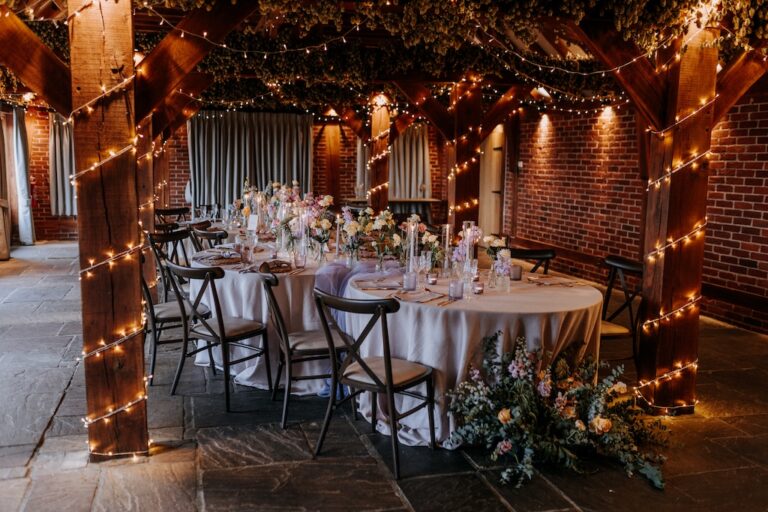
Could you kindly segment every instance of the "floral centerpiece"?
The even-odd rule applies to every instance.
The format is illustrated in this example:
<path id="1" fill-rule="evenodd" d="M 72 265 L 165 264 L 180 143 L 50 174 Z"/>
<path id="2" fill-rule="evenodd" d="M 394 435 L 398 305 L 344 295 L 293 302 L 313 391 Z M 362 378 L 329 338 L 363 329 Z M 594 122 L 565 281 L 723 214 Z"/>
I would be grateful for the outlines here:
<path id="1" fill-rule="evenodd" d="M 343 207 L 342 212 L 343 248 L 351 260 L 357 260 L 359 257 L 359 251 L 364 242 L 364 238 L 373 230 L 373 224 L 371 218 L 374 212 L 370 207 L 360 211 L 356 218 L 349 207 Z"/>
<path id="2" fill-rule="evenodd" d="M 422 251 L 427 251 L 430 253 L 432 266 L 433 268 L 438 265 L 438 263 L 442 261 L 444 257 L 443 250 L 438 235 L 425 231 L 421 238 L 421 247 Z"/>
<path id="3" fill-rule="evenodd" d="M 627 386 L 619 380 L 623 371 L 622 367 L 614 368 L 602 381 L 597 378 L 597 366 L 590 358 L 572 368 L 567 355 L 561 355 L 550 366 L 546 366 L 540 352 L 528 352 L 524 338 L 518 338 L 512 352 L 498 356 L 499 332 L 483 340 L 483 372 L 476 368 L 470 368 L 470 378 L 450 393 L 452 401 L 450 408 L 460 425 L 453 435 L 453 441 L 485 446 L 491 453 L 491 459 L 504 463 L 503 482 L 514 482 L 519 486 L 532 478 L 535 463 L 551 463 L 578 471 L 584 470 L 584 458 L 596 454 L 613 458 L 622 463 L 629 477 L 636 472 L 646 476 L 656 488 L 663 488 L 664 483 L 660 467 L 663 456 L 641 449 L 646 445 L 663 445 L 666 441 L 666 429 L 659 420 L 649 420 L 627 395 Z"/>
<path id="4" fill-rule="evenodd" d="M 486 244 L 486 253 L 491 259 L 495 260 L 497 255 L 499 251 L 507 247 L 507 244 L 505 236 L 500 238 L 494 235 L 488 235 L 483 238 L 483 243 Z"/>
<path id="5" fill-rule="evenodd" d="M 494 256 L 494 260 L 492 266 L 493 276 L 509 276 L 511 272 L 511 252 L 507 249 L 500 249 Z"/>
<path id="6" fill-rule="evenodd" d="M 465 263 L 467 260 L 468 247 L 473 247 L 482 238 L 482 230 L 477 226 L 474 225 L 469 228 L 468 233 L 465 233 L 464 230 L 459 231 L 459 235 L 460 239 L 457 245 L 452 252 L 451 261 L 457 264 Z M 471 254 L 469 259 L 472 259 Z"/>
<path id="7" fill-rule="evenodd" d="M 373 220 L 370 233 L 373 238 L 371 243 L 377 258 L 377 271 L 383 270 L 383 259 L 389 255 L 396 256 L 402 251 L 402 239 L 396 232 L 397 228 L 391 211 L 387 210 L 382 210 Z"/>

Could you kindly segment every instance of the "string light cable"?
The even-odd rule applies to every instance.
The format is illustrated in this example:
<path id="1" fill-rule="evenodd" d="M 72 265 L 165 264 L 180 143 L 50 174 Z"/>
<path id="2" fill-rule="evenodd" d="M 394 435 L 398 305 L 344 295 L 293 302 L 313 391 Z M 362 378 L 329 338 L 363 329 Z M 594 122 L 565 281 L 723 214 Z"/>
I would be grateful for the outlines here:
<path id="1" fill-rule="evenodd" d="M 693 170 L 697 169 L 699 160 L 710 157 L 712 153 L 711 149 L 701 153 L 696 153 L 688 160 L 673 167 L 667 167 L 664 173 L 658 178 L 648 181 L 646 192 L 647 192 L 654 188 L 659 188 L 662 182 L 670 182 L 673 175 L 685 169 L 690 166 Z"/>
<path id="2" fill-rule="evenodd" d="M 706 217 L 703 222 L 695 227 L 692 231 L 676 239 L 668 241 L 668 243 L 664 245 L 659 245 L 653 250 L 648 253 L 646 257 L 649 261 L 653 261 L 657 258 L 663 258 L 666 250 L 670 248 L 674 248 L 681 243 L 686 243 L 702 234 L 707 224 Z"/>

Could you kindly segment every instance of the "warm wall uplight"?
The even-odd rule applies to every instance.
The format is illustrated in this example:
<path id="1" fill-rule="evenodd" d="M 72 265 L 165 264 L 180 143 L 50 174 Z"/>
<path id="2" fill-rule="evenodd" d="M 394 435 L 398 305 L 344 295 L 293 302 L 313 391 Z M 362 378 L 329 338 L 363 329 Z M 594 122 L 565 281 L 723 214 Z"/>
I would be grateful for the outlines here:
<path id="1" fill-rule="evenodd" d="M 328 109 L 327 110 L 324 115 L 331 117 L 338 117 L 338 113 L 332 107 Z"/>
<path id="2" fill-rule="evenodd" d="M 135 53 L 134 51 L 133 58 L 134 66 L 136 66 L 144 59 L 145 55 L 141 52 L 136 51 Z"/>
<path id="3" fill-rule="evenodd" d="M 601 121 L 605 123 L 609 123 L 610 122 L 614 119 L 615 115 L 615 112 L 612 106 L 606 106 L 602 111 L 600 117 Z"/>
<path id="4" fill-rule="evenodd" d="M 383 94 L 379 94 L 373 98 L 373 104 L 378 107 L 381 107 L 386 105 L 389 103 L 389 99 Z"/>
<path id="5" fill-rule="evenodd" d="M 36 95 L 32 92 L 27 92 L 22 95 L 22 100 L 27 103 L 28 103 L 34 100 L 35 96 Z"/>

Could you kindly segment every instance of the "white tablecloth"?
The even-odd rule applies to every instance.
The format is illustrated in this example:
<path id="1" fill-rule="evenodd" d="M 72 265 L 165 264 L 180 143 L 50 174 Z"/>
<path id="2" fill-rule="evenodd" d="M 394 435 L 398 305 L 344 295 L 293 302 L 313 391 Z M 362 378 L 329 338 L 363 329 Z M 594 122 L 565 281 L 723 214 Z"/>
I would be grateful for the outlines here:
<path id="1" fill-rule="evenodd" d="M 289 332 L 322 329 L 314 301 L 313 291 L 315 286 L 331 294 L 342 295 L 349 277 L 361 272 L 371 272 L 376 262 L 365 261 L 357 264 L 354 269 L 349 269 L 342 263 L 328 263 L 319 268 L 311 262 L 303 272 L 296 274 L 278 274 L 279 285 L 274 291 Z M 225 271 L 225 277 L 215 282 L 223 315 L 268 322 L 268 333 L 272 378 L 275 378 L 279 353 L 279 341 L 278 334 L 269 320 L 268 302 L 261 278 L 258 273 L 240 273 L 231 266 L 221 266 Z M 238 384 L 264 389 L 268 388 L 266 366 L 263 358 L 256 358 L 234 366 L 232 372 Z M 323 360 L 294 365 L 294 375 L 331 373 L 328 362 Z M 311 394 L 319 392 L 325 384 L 321 379 L 295 381 L 292 386 L 293 394 Z M 196 355 L 195 365 L 209 366 L 207 350 Z M 246 349 L 232 348 L 232 359 L 243 357 L 251 353 Z M 217 346 L 213 351 L 215 363 L 221 368 L 221 351 Z M 194 297 L 199 289 L 200 281 L 192 281 L 191 293 Z M 261 347 L 261 338 L 253 338 L 244 342 Z M 267 247 L 260 255 L 260 260 L 266 260 L 271 250 Z M 212 298 L 208 293 L 203 302 L 212 308 Z M 198 262 L 193 262 L 193 266 L 203 266 Z"/>
<path id="2" fill-rule="evenodd" d="M 437 306 L 440 300 L 425 304 L 401 301 L 400 311 L 388 317 L 388 323 L 392 356 L 424 364 L 433 368 L 437 404 L 435 421 L 437 440 L 444 442 L 456 426 L 448 413 L 447 392 L 466 379 L 470 362 L 479 368 L 482 361 L 482 338 L 501 330 L 503 351 L 510 351 L 517 336 L 525 336 L 530 351 L 542 347 L 554 357 L 571 343 L 580 343 L 579 357 L 591 354 L 597 357 L 599 350 L 602 294 L 592 286 L 538 286 L 524 282 L 513 282 L 509 293 L 486 289 L 485 294 L 443 306 Z M 429 441 L 427 409 L 425 408 L 402 420 L 401 442 L 412 445 L 426 445 Z M 362 347 L 362 355 L 381 355 L 382 348 L 381 329 L 376 327 Z M 385 297 L 392 291 L 360 291 L 353 283 L 346 287 L 345 297 L 364 299 Z M 369 319 L 362 315 L 347 315 L 346 330 L 354 336 L 359 335 Z M 405 411 L 418 404 L 417 399 L 399 395 L 395 400 L 398 411 Z M 378 431 L 389 434 L 385 411 L 381 407 L 384 402 L 379 401 Z M 370 422 L 371 414 L 370 394 L 364 393 L 361 399 L 361 412 Z M 447 282 L 442 279 L 431 290 L 447 293 Z M 367 278 L 362 274 L 353 280 Z"/>

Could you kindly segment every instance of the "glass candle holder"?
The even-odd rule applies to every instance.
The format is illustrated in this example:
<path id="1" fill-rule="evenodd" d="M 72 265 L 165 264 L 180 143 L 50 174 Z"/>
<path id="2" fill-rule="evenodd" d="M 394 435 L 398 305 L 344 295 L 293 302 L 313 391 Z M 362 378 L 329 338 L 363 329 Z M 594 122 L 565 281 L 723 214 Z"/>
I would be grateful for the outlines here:
<path id="1" fill-rule="evenodd" d="M 426 277 L 426 281 L 428 285 L 433 285 L 437 284 L 437 274 L 435 273 L 428 273 Z"/>
<path id="2" fill-rule="evenodd" d="M 472 290 L 475 295 L 479 295 L 483 293 L 484 291 L 484 284 L 480 282 L 475 282 L 477 283 L 473 283 L 473 290 Z"/>
<path id="3" fill-rule="evenodd" d="M 459 279 L 452 279 L 449 283 L 448 295 L 450 299 L 454 300 L 458 300 L 463 298 L 464 290 L 464 284 L 463 280 Z"/>
<path id="4" fill-rule="evenodd" d="M 514 281 L 520 281 L 522 276 L 522 267 L 519 265 L 511 265 L 510 270 L 510 279 Z"/>
<path id="5" fill-rule="evenodd" d="M 416 290 L 418 282 L 418 274 L 415 272 L 406 272 L 404 275 L 403 285 L 403 289 L 407 291 L 411 291 Z"/>

